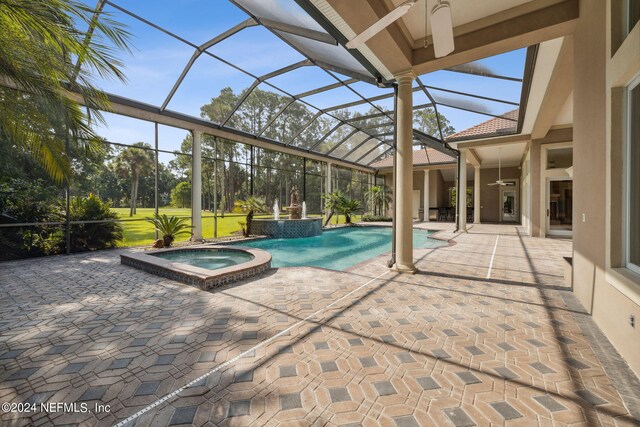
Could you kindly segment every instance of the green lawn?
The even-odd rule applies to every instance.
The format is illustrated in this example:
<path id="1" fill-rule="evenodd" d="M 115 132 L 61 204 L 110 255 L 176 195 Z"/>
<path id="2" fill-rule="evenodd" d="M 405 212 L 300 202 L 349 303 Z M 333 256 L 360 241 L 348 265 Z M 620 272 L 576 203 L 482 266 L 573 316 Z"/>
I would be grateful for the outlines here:
<path id="1" fill-rule="evenodd" d="M 121 246 L 138 246 L 151 244 L 156 239 L 154 226 L 143 219 L 154 215 L 154 208 L 138 208 L 135 216 L 129 218 L 129 208 L 113 208 L 112 210 L 116 212 L 123 221 L 124 236 Z M 226 214 L 223 219 L 219 213 L 217 222 L 218 237 L 229 236 L 242 230 L 238 221 L 244 221 L 246 217 L 242 214 Z M 211 240 L 214 236 L 214 216 L 212 212 L 207 211 L 203 211 L 203 237 Z M 189 208 L 160 208 L 158 212 L 172 216 L 184 217 L 189 218 L 189 225 L 191 212 Z M 184 241 L 189 239 L 188 235 L 178 237 L 177 241 Z M 352 216 L 352 221 L 356 222 L 360 220 L 360 215 Z M 272 217 L 272 215 L 259 215 L 255 218 L 267 218 Z M 338 224 L 337 219 L 335 215 L 331 222 L 333 224 Z M 344 223 L 345 219 L 344 216 L 340 216 L 340 223 Z"/>

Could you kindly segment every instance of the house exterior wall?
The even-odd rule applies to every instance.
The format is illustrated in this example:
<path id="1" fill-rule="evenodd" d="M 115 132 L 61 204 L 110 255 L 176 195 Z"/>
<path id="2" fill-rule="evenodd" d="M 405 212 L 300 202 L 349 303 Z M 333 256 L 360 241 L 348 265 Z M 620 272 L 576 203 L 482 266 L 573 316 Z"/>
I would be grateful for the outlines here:
<path id="1" fill-rule="evenodd" d="M 436 169 L 430 169 L 429 190 L 429 203 L 430 207 L 445 207 L 449 205 L 448 189 L 456 184 L 452 182 L 445 182 L 441 172 L 442 168 L 455 170 L 455 164 L 448 166 L 440 166 Z M 424 169 L 416 168 L 413 172 L 413 190 L 420 190 L 420 197 L 421 209 L 424 205 Z M 379 173 L 384 176 L 386 184 L 391 193 L 393 193 L 393 176 L 391 171 L 383 171 Z M 389 208 L 386 213 L 387 216 L 392 216 L 393 212 L 393 201 L 389 206 Z M 470 181 L 469 186 L 474 185 Z"/>
<path id="2" fill-rule="evenodd" d="M 429 177 L 429 185 L 430 189 L 429 194 L 429 207 L 436 207 L 440 206 L 439 201 L 440 203 L 440 196 L 438 188 L 441 177 L 441 173 L 436 170 L 431 170 Z"/>
<path id="3" fill-rule="evenodd" d="M 620 1 L 580 0 L 580 17 L 574 36 L 574 185 L 573 288 L 576 295 L 608 338 L 638 375 L 640 375 L 640 326 L 632 327 L 628 321 L 631 314 L 640 320 L 640 277 L 622 266 L 622 234 L 621 227 L 622 175 L 624 136 L 624 89 L 640 71 L 640 25 L 636 25 L 627 37 L 620 36 L 622 21 L 618 15 Z"/>
<path id="4" fill-rule="evenodd" d="M 499 173 L 497 168 L 485 169 L 480 169 L 480 180 L 481 190 L 480 194 L 481 206 L 481 222 L 485 222 L 489 223 L 500 222 L 501 216 L 500 186 L 489 186 L 490 183 L 494 183 L 498 180 L 499 174 L 502 180 L 514 180 L 519 181 L 520 177 L 520 170 L 516 167 L 501 168 L 500 174 Z M 518 211 L 520 211 L 520 204 L 521 195 L 518 193 Z"/>
<path id="5" fill-rule="evenodd" d="M 530 142 L 527 147 L 526 155 L 523 158 L 521 165 L 520 186 L 521 190 L 520 194 L 521 198 L 520 207 L 521 205 L 520 219 L 521 217 L 521 223 L 525 230 L 526 234 L 531 235 L 531 157 Z"/>
<path id="6" fill-rule="evenodd" d="M 448 206 L 448 188 L 445 183 L 442 173 L 439 171 L 435 171 L 437 179 L 435 180 L 436 184 L 436 195 L 437 193 L 436 207 L 443 207 Z"/>
<path id="7" fill-rule="evenodd" d="M 413 190 L 420 190 L 420 199 L 419 204 L 421 210 L 424 205 L 424 171 L 420 170 L 413 170 Z"/>
<path id="8" fill-rule="evenodd" d="M 573 291 L 584 307 L 635 372 L 640 376 L 640 276 L 623 267 L 623 242 L 622 220 L 624 145 L 625 140 L 624 101 L 625 88 L 640 72 L 640 24 L 636 24 L 628 36 L 622 34 L 621 2 L 617 0 L 580 0 L 580 16 L 573 37 L 573 85 L 573 135 L 569 141 L 573 140 L 573 182 L 574 188 L 573 223 Z M 504 178 L 519 178 L 527 188 L 519 194 L 523 222 L 533 236 L 543 236 L 546 216 L 542 206 L 546 204 L 543 188 L 545 183 L 542 150 L 546 142 L 543 138 L 529 142 L 529 153 L 525 157 L 522 170 L 512 174 L 504 173 Z M 446 206 L 449 183 L 445 183 L 439 171 L 434 171 L 432 192 L 437 199 L 434 206 Z M 484 213 L 488 206 L 499 206 L 496 198 L 489 194 L 480 195 L 483 208 L 482 221 L 490 222 L 496 219 L 496 214 Z M 481 170 L 481 190 L 484 194 L 491 176 L 490 170 Z M 629 316 L 635 316 L 636 326 L 632 327 L 629 322 Z"/>

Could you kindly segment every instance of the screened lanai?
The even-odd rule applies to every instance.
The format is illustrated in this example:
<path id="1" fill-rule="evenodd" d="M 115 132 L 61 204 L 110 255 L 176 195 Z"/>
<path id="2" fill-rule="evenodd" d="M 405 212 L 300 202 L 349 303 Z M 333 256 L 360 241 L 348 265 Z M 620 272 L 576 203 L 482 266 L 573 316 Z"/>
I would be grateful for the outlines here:
<path id="1" fill-rule="evenodd" d="M 309 11 L 308 2 L 291 0 L 210 2 L 193 0 L 187 6 L 170 1 L 140 2 L 106 0 L 86 5 L 97 9 L 96 19 L 118 21 L 129 31 L 131 51 L 119 54 L 126 82 L 95 78 L 95 84 L 109 95 L 112 110 L 104 113 L 105 122 L 92 123 L 108 149 L 103 158 L 78 160 L 83 178 L 71 184 L 68 190 L 57 188 L 54 196 L 63 213 L 47 217 L 8 214 L 2 227 L 28 227 L 36 234 L 72 233 L 85 225 L 85 221 L 65 214 L 68 198 L 93 194 L 111 201 L 127 231 L 121 243 L 126 246 L 151 243 L 157 236 L 144 220 L 155 212 L 191 218 L 193 182 L 193 131 L 201 135 L 200 171 L 203 238 L 218 238 L 241 231 L 239 202 L 251 196 L 265 197 L 266 206 L 288 205 L 291 187 L 298 187 L 311 215 L 323 215 L 323 196 L 335 189 L 360 202 L 365 214 L 369 209 L 365 194 L 373 184 L 392 189 L 371 165 L 395 153 L 395 81 L 386 77 L 357 50 L 345 49 L 345 38 L 323 19 Z M 535 46 L 416 77 L 413 84 L 414 148 L 430 147 L 454 156 L 458 154 L 446 142 L 447 135 L 519 108 L 527 96 L 536 50 Z M 130 172 L 122 170 L 123 156 L 148 158 L 149 167 L 142 168 L 134 191 Z M 520 132 L 525 110 L 521 107 L 518 120 L 508 119 L 514 125 L 497 131 L 501 136 Z M 88 31 L 94 37 L 101 37 L 99 31 Z M 9 191 L 21 191 L 15 184 Z"/>
<path id="2" fill-rule="evenodd" d="M 165 20 L 163 13 L 156 17 L 141 3 L 105 0 L 97 3 L 103 15 L 125 24 L 133 37 L 134 53 L 124 59 L 125 69 L 132 70 L 125 85 L 103 82 L 104 89 L 115 96 L 113 102 L 168 117 L 178 117 L 187 123 L 196 118 L 205 120 L 206 126 L 271 144 L 276 148 L 284 147 L 304 155 L 350 165 L 367 166 L 392 152 L 394 132 L 394 96 L 393 81 L 388 80 L 356 50 L 347 50 L 339 33 L 323 27 L 302 8 L 307 2 L 290 0 L 263 2 L 245 1 L 217 2 L 213 5 L 201 1 L 175 13 L 186 19 Z M 414 86 L 414 111 L 435 110 L 447 117 L 455 111 L 463 126 L 475 124 L 489 117 L 498 117 L 518 107 L 527 94 L 527 88 L 535 53 L 535 47 L 417 77 Z M 438 149 L 447 150 L 443 142 L 447 134 L 444 124 L 437 120 L 433 128 L 416 121 L 416 145 L 428 144 Z M 223 94 L 233 99 L 212 111 L 203 111 L 202 106 Z M 524 113 L 521 109 L 521 117 L 510 128 L 501 130 L 501 134 L 517 133 Z M 264 95 L 270 98 L 268 106 L 257 111 L 251 109 Z M 158 10 L 177 7 L 172 2 L 156 3 Z M 510 64 L 508 74 L 499 68 L 506 61 Z M 157 71 L 150 76 L 140 71 L 150 69 Z"/>

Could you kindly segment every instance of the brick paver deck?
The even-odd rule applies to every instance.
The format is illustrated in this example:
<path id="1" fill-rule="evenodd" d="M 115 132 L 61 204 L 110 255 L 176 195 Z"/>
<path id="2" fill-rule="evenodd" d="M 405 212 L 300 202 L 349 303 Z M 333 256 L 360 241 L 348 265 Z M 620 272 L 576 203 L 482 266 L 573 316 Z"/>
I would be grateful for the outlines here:
<path id="1" fill-rule="evenodd" d="M 640 387 L 633 375 L 625 375 L 625 390 L 619 392 L 622 383 L 610 377 L 625 371 L 624 361 L 614 358 L 616 367 L 603 366 L 593 348 L 593 337 L 583 325 L 590 321 L 563 282 L 564 256 L 571 255 L 570 241 L 523 237 L 517 227 L 484 225 L 472 228 L 469 234 L 455 235 L 445 230 L 439 235 L 453 240 L 449 247 L 415 250 L 419 274 L 402 276 L 385 269 L 383 256 L 345 273 L 311 268 L 279 269 L 259 278 L 209 293 L 120 265 L 119 250 L 0 264 L 0 403 L 59 402 L 109 405 L 109 411 L 0 413 L 2 425 L 47 425 L 52 424 L 113 425 L 141 412 L 130 425 L 347 425 L 351 426 L 594 425 L 636 425 Z M 148 405 L 170 396 L 149 410 Z"/>

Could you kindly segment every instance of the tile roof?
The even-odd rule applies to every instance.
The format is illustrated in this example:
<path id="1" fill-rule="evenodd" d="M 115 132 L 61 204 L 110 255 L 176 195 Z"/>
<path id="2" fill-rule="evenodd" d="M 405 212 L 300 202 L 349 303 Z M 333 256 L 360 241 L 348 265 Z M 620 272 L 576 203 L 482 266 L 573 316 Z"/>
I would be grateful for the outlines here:
<path id="1" fill-rule="evenodd" d="M 508 134 L 515 132 L 515 129 L 518 123 L 513 121 L 518 119 L 519 108 L 501 115 L 502 117 L 491 119 L 472 127 L 453 134 L 445 138 L 449 142 L 474 138 L 481 136 L 492 136 Z"/>
<path id="2" fill-rule="evenodd" d="M 455 163 L 456 159 L 453 157 L 430 148 L 425 149 L 413 150 L 413 165 L 421 165 L 440 164 Z M 385 168 L 393 166 L 393 157 L 392 155 L 370 165 L 375 168 Z"/>
<path id="3" fill-rule="evenodd" d="M 477 125 L 451 135 L 446 138 L 447 142 L 452 142 L 475 138 L 481 136 L 494 136 L 512 133 L 517 125 L 513 120 L 518 120 L 519 108 L 506 113 L 501 117 L 493 118 Z M 413 165 L 447 164 L 456 162 L 455 158 L 431 148 L 413 150 Z M 393 156 L 391 155 L 375 163 L 370 165 L 375 168 L 385 168 L 393 166 Z"/>

